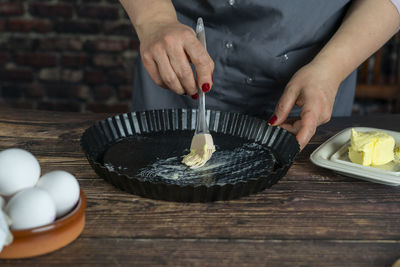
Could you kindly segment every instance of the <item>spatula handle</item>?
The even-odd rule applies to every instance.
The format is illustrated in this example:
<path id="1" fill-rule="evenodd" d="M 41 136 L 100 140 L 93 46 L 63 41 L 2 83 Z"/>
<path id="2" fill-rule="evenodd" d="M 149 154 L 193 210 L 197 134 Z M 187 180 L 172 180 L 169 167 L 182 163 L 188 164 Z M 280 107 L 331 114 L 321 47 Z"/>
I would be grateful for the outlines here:
<path id="1" fill-rule="evenodd" d="M 206 120 L 205 111 L 205 94 L 199 88 L 199 105 L 197 117 L 197 122 L 195 134 L 204 133 L 209 133 L 209 132 Z"/>
<path id="2" fill-rule="evenodd" d="M 209 132 L 205 116 L 205 95 L 203 91 L 199 88 L 198 89 L 198 94 L 199 98 L 198 103 L 198 107 L 197 122 L 195 134 L 204 133 L 209 133 Z M 197 22 L 196 29 L 196 34 L 198 39 L 202 44 L 206 49 L 206 44 L 205 31 L 203 21 L 201 17 L 199 17 Z"/>

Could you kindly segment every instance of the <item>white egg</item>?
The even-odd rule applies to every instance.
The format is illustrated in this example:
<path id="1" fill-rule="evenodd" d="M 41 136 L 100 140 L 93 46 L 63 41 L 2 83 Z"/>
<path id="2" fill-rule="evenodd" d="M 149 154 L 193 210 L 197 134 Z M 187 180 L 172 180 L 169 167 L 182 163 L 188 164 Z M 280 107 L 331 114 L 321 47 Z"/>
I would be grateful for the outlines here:
<path id="1" fill-rule="evenodd" d="M 52 171 L 42 176 L 37 183 L 37 187 L 43 188 L 49 192 L 53 199 L 55 203 L 56 207 L 56 213 L 57 217 L 63 216 L 71 210 L 75 206 L 79 199 L 80 192 L 79 188 L 79 184 L 76 179 L 73 175 L 65 171 L 55 170 L 57 171 Z"/>
<path id="2" fill-rule="evenodd" d="M 40 167 L 39 163 L 35 157 L 29 152 L 25 150 L 16 148 L 12 148 L 0 152 L 0 195 L 6 196 L 10 196 L 19 191 L 26 188 L 34 186 L 38 180 L 40 176 Z"/>
<path id="3" fill-rule="evenodd" d="M 16 194 L 10 199 L 6 205 L 5 211 L 11 219 L 12 223 L 11 225 L 11 229 L 16 230 L 20 230 L 32 228 L 42 226 L 50 223 L 54 221 L 56 217 L 56 210 L 54 202 L 49 193 L 45 190 L 40 188 L 32 187 L 21 191 Z"/>

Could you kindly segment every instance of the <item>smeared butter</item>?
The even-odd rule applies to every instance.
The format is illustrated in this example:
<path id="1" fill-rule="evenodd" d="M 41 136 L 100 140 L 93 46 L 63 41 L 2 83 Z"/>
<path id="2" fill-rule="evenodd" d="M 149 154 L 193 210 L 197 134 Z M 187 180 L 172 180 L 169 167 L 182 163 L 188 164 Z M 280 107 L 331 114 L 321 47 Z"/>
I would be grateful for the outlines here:
<path id="1" fill-rule="evenodd" d="M 373 165 L 382 165 L 388 163 L 394 159 L 394 148 L 395 142 L 393 137 L 385 133 L 380 131 L 364 132 L 358 132 L 352 129 L 351 134 L 351 145 L 349 148 L 349 157 L 352 162 L 366 166 Z"/>

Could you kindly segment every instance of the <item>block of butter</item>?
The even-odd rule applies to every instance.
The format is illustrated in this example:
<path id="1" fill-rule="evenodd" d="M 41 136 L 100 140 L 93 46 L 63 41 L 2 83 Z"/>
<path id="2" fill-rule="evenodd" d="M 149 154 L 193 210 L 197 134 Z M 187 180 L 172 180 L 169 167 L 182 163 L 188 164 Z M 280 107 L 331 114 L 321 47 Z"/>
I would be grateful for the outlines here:
<path id="1" fill-rule="evenodd" d="M 352 162 L 366 166 L 373 165 L 382 165 L 388 163 L 394 159 L 394 148 L 395 142 L 393 137 L 386 133 L 381 131 L 362 132 L 358 132 L 352 129 L 351 134 L 351 145 L 349 148 L 349 157 Z"/>

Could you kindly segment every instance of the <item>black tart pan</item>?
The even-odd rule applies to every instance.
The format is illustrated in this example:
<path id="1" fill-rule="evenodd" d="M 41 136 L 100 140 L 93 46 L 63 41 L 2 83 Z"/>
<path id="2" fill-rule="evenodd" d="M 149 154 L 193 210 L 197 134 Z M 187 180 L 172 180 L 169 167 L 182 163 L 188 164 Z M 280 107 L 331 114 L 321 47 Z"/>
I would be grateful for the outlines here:
<path id="1" fill-rule="evenodd" d="M 264 121 L 243 114 L 209 110 L 206 114 L 210 131 L 213 137 L 216 150 L 209 162 L 201 168 L 193 170 L 181 164 L 182 157 L 189 152 L 190 143 L 193 136 L 196 123 L 197 110 L 187 109 L 173 109 L 171 110 L 155 110 L 122 114 L 97 122 L 84 132 L 81 139 L 81 145 L 90 164 L 98 175 L 115 186 L 127 192 L 149 198 L 172 201 L 189 202 L 206 202 L 220 200 L 229 200 L 255 193 L 270 187 L 286 174 L 299 150 L 299 145 L 293 135 L 282 128 L 270 126 Z"/>

